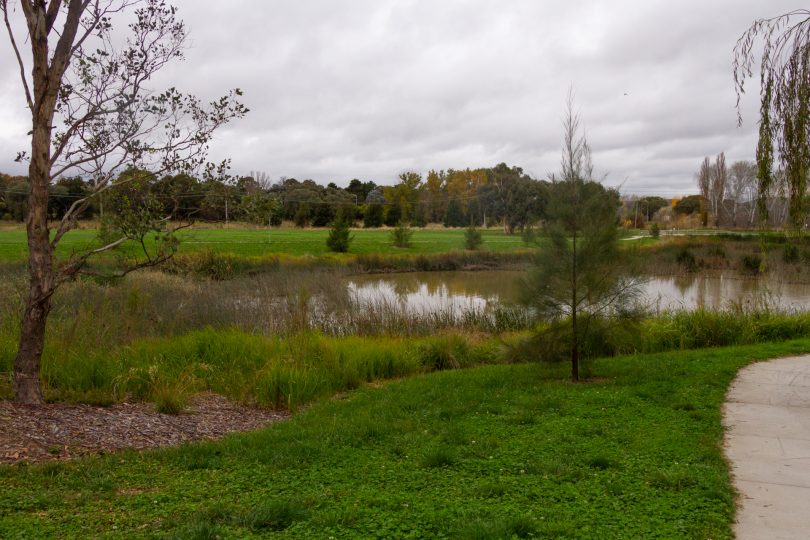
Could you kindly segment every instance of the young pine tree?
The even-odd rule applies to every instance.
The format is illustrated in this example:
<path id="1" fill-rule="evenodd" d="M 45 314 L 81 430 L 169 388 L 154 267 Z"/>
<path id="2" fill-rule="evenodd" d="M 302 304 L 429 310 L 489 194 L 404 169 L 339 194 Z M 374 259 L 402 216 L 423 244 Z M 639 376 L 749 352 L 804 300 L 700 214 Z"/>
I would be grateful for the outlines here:
<path id="1" fill-rule="evenodd" d="M 483 239 L 480 230 L 478 230 L 472 221 L 465 231 L 465 249 L 473 251 L 479 249 L 483 243 Z"/>
<path id="2" fill-rule="evenodd" d="M 401 248 L 407 248 L 411 246 L 411 239 L 413 232 L 407 222 L 400 221 L 397 225 L 391 232 L 391 239 L 394 246 Z"/>
<path id="3" fill-rule="evenodd" d="M 564 356 L 566 347 L 570 356 L 572 381 L 579 381 L 581 350 L 595 328 L 610 328 L 608 322 L 626 314 L 637 293 L 637 281 L 628 275 L 618 243 L 617 211 L 619 202 L 617 193 L 592 180 L 590 153 L 586 140 L 578 135 L 578 116 L 573 113 L 573 105 L 570 97 L 564 122 L 565 133 L 562 168 L 562 180 L 553 182 L 550 189 L 545 231 L 548 240 L 538 252 L 535 261 L 523 283 L 523 299 L 546 324 L 538 337 L 542 344 L 541 353 L 548 356 L 558 352 Z"/>
<path id="4" fill-rule="evenodd" d="M 326 242 L 328 249 L 334 252 L 344 253 L 348 251 L 353 237 L 350 232 L 351 219 L 345 209 L 342 208 L 338 210 L 335 218 L 332 223 Z"/>

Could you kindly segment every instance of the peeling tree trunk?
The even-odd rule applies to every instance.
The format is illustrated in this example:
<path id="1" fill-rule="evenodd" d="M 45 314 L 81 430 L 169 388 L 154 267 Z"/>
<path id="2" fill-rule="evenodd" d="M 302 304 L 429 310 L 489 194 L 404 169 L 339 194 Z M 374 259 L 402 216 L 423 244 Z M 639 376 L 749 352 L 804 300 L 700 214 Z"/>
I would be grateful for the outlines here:
<path id="1" fill-rule="evenodd" d="M 39 404 L 44 402 L 40 386 L 40 361 L 44 346 L 46 322 L 51 306 L 51 298 L 54 288 L 53 250 L 50 244 L 47 216 L 48 189 L 50 182 L 50 114 L 44 122 L 35 117 L 31 159 L 29 170 L 30 191 L 29 196 L 29 211 L 26 221 L 29 255 L 28 262 L 30 278 L 29 283 L 29 292 L 22 320 L 19 347 L 14 366 L 15 401 L 26 404 Z"/>

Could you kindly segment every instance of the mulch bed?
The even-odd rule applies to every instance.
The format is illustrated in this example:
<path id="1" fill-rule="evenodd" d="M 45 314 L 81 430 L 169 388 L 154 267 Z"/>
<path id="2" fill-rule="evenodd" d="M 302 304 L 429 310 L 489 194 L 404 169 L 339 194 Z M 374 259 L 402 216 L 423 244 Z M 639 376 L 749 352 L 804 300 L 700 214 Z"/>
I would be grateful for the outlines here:
<path id="1" fill-rule="evenodd" d="M 69 459 L 90 454 L 106 453 L 124 449 L 145 449 L 176 445 L 190 441 L 219 439 L 228 433 L 254 430 L 289 417 L 287 412 L 262 410 L 238 405 L 217 394 L 200 394 L 194 398 L 188 410 L 180 415 L 157 413 L 151 403 L 126 403 L 105 407 L 76 404 L 48 404 L 41 406 L 24 406 L 0 400 L 0 463 L 33 462 Z"/>

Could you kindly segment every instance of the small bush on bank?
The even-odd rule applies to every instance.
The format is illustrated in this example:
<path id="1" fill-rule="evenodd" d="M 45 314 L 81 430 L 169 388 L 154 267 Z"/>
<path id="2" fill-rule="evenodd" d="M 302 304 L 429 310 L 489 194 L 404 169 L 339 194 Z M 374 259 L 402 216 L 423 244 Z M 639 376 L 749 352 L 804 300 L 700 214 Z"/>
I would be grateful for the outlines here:
<path id="1" fill-rule="evenodd" d="M 473 251 L 478 250 L 481 246 L 483 242 L 482 235 L 480 231 L 472 224 L 465 230 L 465 249 Z"/>
<path id="2" fill-rule="evenodd" d="M 350 233 L 350 225 L 349 220 L 342 210 L 332 223 L 326 242 L 328 249 L 333 252 L 342 253 L 348 252 L 351 242 L 353 239 Z"/>
<path id="3" fill-rule="evenodd" d="M 411 240 L 413 232 L 407 222 L 399 221 L 395 228 L 391 232 L 391 239 L 394 246 L 400 248 L 407 248 L 411 247 Z"/>

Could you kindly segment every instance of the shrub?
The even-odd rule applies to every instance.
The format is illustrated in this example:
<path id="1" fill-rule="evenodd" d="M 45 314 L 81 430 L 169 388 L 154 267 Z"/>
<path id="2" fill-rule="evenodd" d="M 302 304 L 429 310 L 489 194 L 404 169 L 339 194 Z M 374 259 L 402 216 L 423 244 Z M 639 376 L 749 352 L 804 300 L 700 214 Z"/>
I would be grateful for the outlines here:
<path id="1" fill-rule="evenodd" d="M 584 361 L 601 357 L 608 357 L 635 350 L 637 345 L 635 336 L 640 323 L 640 314 L 631 313 L 612 319 L 591 315 L 581 315 L 578 320 L 578 340 L 580 360 Z M 539 329 L 531 337 L 508 346 L 507 359 L 511 361 L 531 361 L 560 362 L 569 360 L 571 355 L 572 327 L 569 318 L 553 321 Z"/>
<path id="2" fill-rule="evenodd" d="M 753 274 L 757 274 L 761 273 L 762 269 L 762 258 L 756 254 L 751 255 L 746 255 L 742 257 L 741 261 L 742 271 L 748 273 Z"/>
<path id="3" fill-rule="evenodd" d="M 658 224 L 654 222 L 650 227 L 650 233 L 651 237 L 656 238 L 660 237 L 660 228 Z"/>
<path id="4" fill-rule="evenodd" d="M 391 231 L 391 239 L 394 246 L 401 248 L 407 248 L 411 246 L 411 238 L 413 233 L 408 224 L 402 221 L 399 221 L 396 227 Z"/>
<path id="5" fill-rule="evenodd" d="M 465 230 L 465 249 L 473 251 L 479 249 L 483 241 L 481 232 L 472 224 Z"/>
<path id="6" fill-rule="evenodd" d="M 354 239 L 350 233 L 349 221 L 341 210 L 332 223 L 326 242 L 328 249 L 333 252 L 344 253 L 348 251 L 351 241 Z"/>

